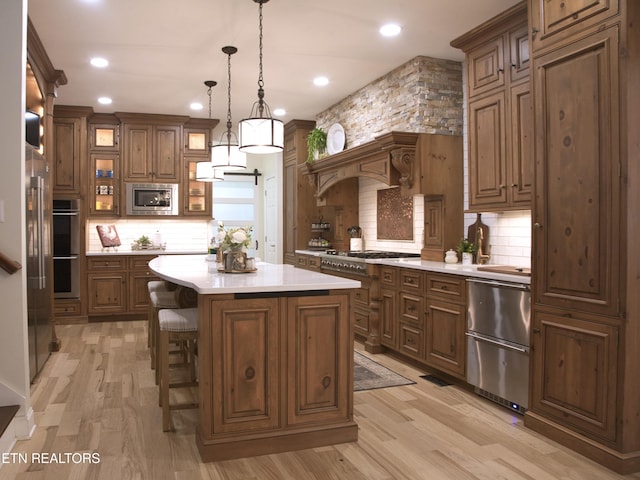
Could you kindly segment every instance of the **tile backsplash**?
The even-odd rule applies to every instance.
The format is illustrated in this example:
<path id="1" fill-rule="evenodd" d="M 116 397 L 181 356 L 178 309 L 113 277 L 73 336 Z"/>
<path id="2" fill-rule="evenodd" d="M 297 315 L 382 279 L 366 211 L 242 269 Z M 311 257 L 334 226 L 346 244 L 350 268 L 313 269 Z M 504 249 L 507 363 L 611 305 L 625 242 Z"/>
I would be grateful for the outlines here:
<path id="1" fill-rule="evenodd" d="M 210 235 L 213 231 L 213 226 L 203 220 L 181 219 L 120 219 L 113 221 L 102 219 L 91 219 L 87 226 L 87 252 L 101 252 L 102 246 L 96 229 L 96 225 L 115 225 L 122 245 L 117 250 L 123 252 L 130 251 L 132 242 L 144 234 L 152 240 L 156 231 L 160 233 L 162 240 L 167 246 L 167 250 L 175 251 L 206 252 Z"/>
<path id="2" fill-rule="evenodd" d="M 499 213 L 482 213 L 482 220 L 490 229 L 490 252 L 491 257 L 488 263 L 526 267 L 531 267 L 531 216 L 529 211 L 514 211 Z M 389 188 L 386 184 L 362 176 L 359 180 L 359 220 L 363 235 L 363 249 L 419 253 L 422 247 L 424 230 L 424 203 L 422 195 L 414 195 L 413 241 L 385 240 L 377 239 L 377 222 L 378 218 L 376 208 L 377 190 Z M 464 221 L 464 231 L 465 237 L 469 226 L 476 221 L 476 214 L 466 213 Z M 447 247 L 455 249 L 456 245 L 452 245 Z"/>

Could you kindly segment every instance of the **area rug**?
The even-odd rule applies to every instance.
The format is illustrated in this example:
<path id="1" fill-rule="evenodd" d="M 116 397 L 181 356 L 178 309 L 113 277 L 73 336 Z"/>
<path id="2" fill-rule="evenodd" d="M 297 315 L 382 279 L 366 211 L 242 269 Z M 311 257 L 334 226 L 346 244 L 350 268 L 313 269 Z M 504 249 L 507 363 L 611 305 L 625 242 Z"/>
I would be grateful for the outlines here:
<path id="1" fill-rule="evenodd" d="M 394 372 L 354 350 L 354 391 L 359 391 L 383 388 L 395 386 L 407 385 L 417 383 Z"/>

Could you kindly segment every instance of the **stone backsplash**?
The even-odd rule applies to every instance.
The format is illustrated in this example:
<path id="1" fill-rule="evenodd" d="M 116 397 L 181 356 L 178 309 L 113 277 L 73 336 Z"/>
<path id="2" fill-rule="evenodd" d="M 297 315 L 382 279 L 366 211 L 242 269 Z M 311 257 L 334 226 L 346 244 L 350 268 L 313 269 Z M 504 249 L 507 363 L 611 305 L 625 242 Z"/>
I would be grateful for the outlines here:
<path id="1" fill-rule="evenodd" d="M 392 131 L 405 131 L 419 133 L 462 135 L 463 127 L 463 92 L 462 63 L 422 56 L 418 56 L 362 88 L 316 116 L 316 124 L 326 131 L 333 123 L 339 123 L 344 127 L 346 138 L 346 149 L 365 143 L 382 134 Z"/>

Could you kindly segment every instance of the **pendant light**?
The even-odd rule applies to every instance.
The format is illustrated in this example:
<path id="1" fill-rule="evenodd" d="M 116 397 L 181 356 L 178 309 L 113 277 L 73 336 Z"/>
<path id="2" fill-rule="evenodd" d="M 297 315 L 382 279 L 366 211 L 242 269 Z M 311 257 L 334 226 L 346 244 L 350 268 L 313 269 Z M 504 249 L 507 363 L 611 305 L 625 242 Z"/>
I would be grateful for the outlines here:
<path id="1" fill-rule="evenodd" d="M 216 169 L 211 161 L 207 162 L 196 162 L 196 181 L 206 182 L 223 181 L 224 178 L 222 170 Z M 211 119 L 212 92 L 212 88 L 217 85 L 216 81 L 208 80 L 203 83 L 209 88 L 207 92 L 209 99 L 209 119 Z"/>
<path id="2" fill-rule="evenodd" d="M 263 56 L 262 51 L 263 47 L 262 22 L 263 17 L 262 12 L 264 3 L 270 0 L 252 0 L 259 4 L 259 67 L 258 90 L 258 101 L 254 103 L 249 118 L 242 119 L 239 123 L 239 131 L 240 151 L 247 153 L 261 154 L 276 153 L 283 150 L 284 134 L 284 126 L 282 121 L 271 117 L 271 112 L 269 107 L 264 100 L 264 94 L 263 67 L 262 62 Z"/>
<path id="3" fill-rule="evenodd" d="M 228 57 L 228 105 L 226 131 L 222 136 L 220 144 L 214 145 L 211 149 L 211 162 L 215 168 L 221 168 L 225 171 L 242 170 L 246 168 L 246 154 L 240 151 L 238 146 L 237 137 L 232 130 L 231 103 L 231 56 L 237 52 L 237 48 L 233 46 L 226 46 L 221 49 Z"/>

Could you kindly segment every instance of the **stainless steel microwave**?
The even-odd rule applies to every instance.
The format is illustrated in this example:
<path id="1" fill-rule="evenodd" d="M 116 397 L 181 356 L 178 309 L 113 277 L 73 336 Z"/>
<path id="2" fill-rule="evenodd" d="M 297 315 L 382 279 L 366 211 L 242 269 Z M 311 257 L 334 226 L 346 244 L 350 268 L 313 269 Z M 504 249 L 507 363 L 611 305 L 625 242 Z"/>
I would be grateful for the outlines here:
<path id="1" fill-rule="evenodd" d="M 137 183 L 126 183 L 126 215 L 178 215 L 178 184 Z"/>

